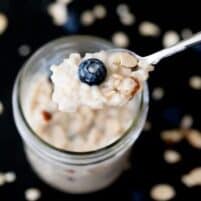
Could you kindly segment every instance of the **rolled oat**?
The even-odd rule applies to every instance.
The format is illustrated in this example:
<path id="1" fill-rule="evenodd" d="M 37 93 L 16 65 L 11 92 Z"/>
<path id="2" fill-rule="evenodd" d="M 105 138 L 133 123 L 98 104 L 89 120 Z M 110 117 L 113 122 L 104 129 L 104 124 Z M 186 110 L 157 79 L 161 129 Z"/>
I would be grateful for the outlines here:
<path id="1" fill-rule="evenodd" d="M 178 41 L 179 43 L 180 38 L 177 32 L 175 31 L 171 31 L 173 30 L 169 31 L 168 31 L 164 34 L 162 44 L 163 42 L 163 46 L 166 47 L 164 48 L 169 47 L 176 44 Z"/>
<path id="2" fill-rule="evenodd" d="M 197 90 L 201 90 L 201 77 L 197 75 L 190 77 L 189 82 L 190 87 L 193 89 Z"/>
<path id="3" fill-rule="evenodd" d="M 188 141 L 190 145 L 194 147 L 194 148 L 201 149 L 201 132 L 197 130 L 193 129 L 189 129 L 191 130 L 187 130 L 185 133 L 185 137 L 187 141 Z"/>
<path id="4" fill-rule="evenodd" d="M 81 15 L 80 19 L 82 24 L 85 26 L 89 26 L 93 24 L 95 20 L 95 17 L 93 12 L 89 10 L 85 10 L 87 11 L 84 11 Z"/>
<path id="5" fill-rule="evenodd" d="M 127 47 L 129 44 L 129 39 L 127 35 L 123 32 L 117 32 L 115 33 L 114 33 L 112 37 L 112 41 L 116 46 L 121 47 Z"/>
<path id="6" fill-rule="evenodd" d="M 151 189 L 150 195 L 152 199 L 159 201 L 166 201 L 172 199 L 176 194 L 176 193 L 173 187 L 168 184 L 159 184 L 155 186 Z"/>
<path id="7" fill-rule="evenodd" d="M 106 8 L 102 5 L 98 5 L 100 4 L 96 5 L 93 9 L 93 13 L 94 15 L 97 19 L 102 19 L 106 17 L 107 13 L 107 12 Z"/>
<path id="8" fill-rule="evenodd" d="M 5 181 L 8 183 L 11 183 L 15 181 L 16 179 L 16 174 L 13 172 L 6 172 L 4 176 L 5 177 Z"/>
<path id="9" fill-rule="evenodd" d="M 8 20 L 5 14 L 1 13 L 0 14 L 0 34 L 3 34 L 7 28 L 8 24 Z"/>
<path id="10" fill-rule="evenodd" d="M 166 150 L 164 153 L 164 158 L 167 163 L 173 164 L 179 162 L 181 160 L 181 156 L 177 151 L 173 150 Z"/>
<path id="11" fill-rule="evenodd" d="M 159 36 L 161 32 L 160 27 L 156 24 L 152 22 L 146 21 L 142 22 L 139 26 L 139 33 L 143 36 L 150 36 L 155 37 Z"/>
<path id="12" fill-rule="evenodd" d="M 60 2 L 53 2 L 55 3 L 51 3 L 48 7 L 48 10 L 47 10 L 49 14 L 53 19 L 54 24 L 58 26 L 64 25 L 67 21 L 68 19 L 68 15 L 66 7 L 66 5 Z"/>
<path id="13" fill-rule="evenodd" d="M 23 44 L 25 45 L 21 45 L 18 49 L 18 51 L 19 55 L 24 57 L 29 55 L 31 51 L 31 49 L 29 45 Z"/>
<path id="14" fill-rule="evenodd" d="M 158 100 L 162 99 L 164 95 L 164 91 L 163 88 L 159 87 L 155 88 L 154 88 L 152 92 L 152 97 L 154 100 Z"/>
<path id="15" fill-rule="evenodd" d="M 177 129 L 179 130 L 174 129 L 176 130 L 172 129 L 174 130 L 167 130 L 162 132 L 160 136 L 162 137 L 160 138 L 166 142 L 167 143 L 171 143 L 169 144 L 176 143 L 177 143 L 181 141 L 184 137 L 184 132 L 183 134 L 182 130 Z"/>
<path id="16" fill-rule="evenodd" d="M 192 127 L 193 123 L 193 119 L 191 115 L 187 115 L 183 116 L 180 123 L 180 127 L 183 129 L 188 129 Z"/>
<path id="17" fill-rule="evenodd" d="M 182 177 L 181 179 L 184 184 L 188 187 L 199 186 L 201 186 L 201 167 L 196 167 L 198 168 L 195 168 L 192 170 L 187 174 L 183 176 Z"/>
<path id="18" fill-rule="evenodd" d="M 0 100 L 0 115 L 3 114 L 4 108 L 3 104 Z"/>
<path id="19" fill-rule="evenodd" d="M 35 201 L 39 199 L 41 197 L 41 193 L 39 189 L 35 188 L 30 188 L 26 190 L 25 193 L 25 197 L 27 201 Z"/>

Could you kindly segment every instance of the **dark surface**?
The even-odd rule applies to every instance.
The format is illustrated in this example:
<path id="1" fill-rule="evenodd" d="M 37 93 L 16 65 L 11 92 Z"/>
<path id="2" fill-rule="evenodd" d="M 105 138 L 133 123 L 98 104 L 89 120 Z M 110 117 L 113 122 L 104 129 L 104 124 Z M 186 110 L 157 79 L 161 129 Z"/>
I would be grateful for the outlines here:
<path id="1" fill-rule="evenodd" d="M 163 159 L 163 153 L 167 146 L 160 140 L 159 135 L 162 130 L 173 128 L 177 128 L 183 115 L 188 114 L 192 115 L 194 120 L 193 127 L 199 129 L 200 123 L 200 91 L 192 90 L 189 86 L 188 82 L 190 76 L 199 74 L 201 66 L 201 48 L 198 47 L 174 56 L 161 62 L 157 67 L 155 72 L 153 72 L 149 81 L 150 90 L 159 86 L 165 90 L 165 95 L 162 100 L 156 101 L 151 99 L 149 116 L 148 118 L 152 124 L 151 132 L 143 132 L 133 149 L 132 162 L 132 168 L 124 173 L 118 181 L 109 188 L 103 191 L 89 195 L 70 195 L 61 193 L 51 188 L 38 179 L 38 178 L 32 171 L 27 163 L 24 155 L 20 138 L 14 125 L 11 108 L 11 95 L 14 79 L 18 71 L 27 58 L 19 56 L 18 49 L 21 44 L 27 44 L 31 46 L 32 53 L 42 45 L 53 39 L 57 38 L 64 35 L 81 34 L 85 34 L 96 35 L 110 40 L 112 35 L 116 31 L 123 30 L 130 36 L 130 44 L 129 48 L 136 51 L 139 55 L 146 55 L 162 48 L 161 41 L 161 37 L 155 38 L 149 38 L 141 37 L 137 30 L 138 24 L 144 20 L 148 20 L 158 23 L 162 29 L 162 33 L 169 29 L 173 29 L 179 32 L 184 28 L 190 28 L 195 32 L 199 31 L 201 27 L 200 22 L 201 17 L 200 8 L 196 0 L 186 1 L 158 1 L 135 0 L 123 1 L 129 3 L 131 10 L 135 13 L 137 21 L 135 25 L 131 27 L 124 27 L 119 21 L 115 13 L 115 7 L 121 1 L 101 0 L 103 1 L 76 0 L 70 7 L 70 17 L 71 21 L 64 27 L 56 27 L 46 12 L 46 7 L 50 1 L 44 0 L 5 0 L 0 2 L 0 11 L 5 13 L 8 16 L 9 24 L 8 28 L 4 34 L 0 36 L 0 65 L 1 69 L 0 78 L 0 99 L 4 105 L 4 112 L 0 117 L 0 172 L 12 171 L 16 172 L 17 178 L 16 182 L 0 187 L 0 201 L 24 200 L 24 191 L 29 187 L 36 187 L 40 189 L 42 193 L 41 200 L 47 201 L 52 200 L 58 201 L 67 200 L 122 200 L 143 201 L 150 200 L 149 193 L 150 189 L 154 184 L 161 183 L 169 183 L 175 187 L 177 194 L 174 200 L 196 201 L 201 199 L 201 191 L 200 187 L 188 188 L 181 183 L 181 176 L 197 166 L 201 166 L 201 155 L 200 151 L 193 148 L 188 144 L 184 142 L 171 146 L 180 152 L 182 156 L 182 161 L 175 165 L 169 165 Z M 104 4 L 108 10 L 107 18 L 103 20 L 99 20 L 93 25 L 89 27 L 84 27 L 79 24 L 79 14 L 83 10 L 92 8 L 97 2 Z"/>

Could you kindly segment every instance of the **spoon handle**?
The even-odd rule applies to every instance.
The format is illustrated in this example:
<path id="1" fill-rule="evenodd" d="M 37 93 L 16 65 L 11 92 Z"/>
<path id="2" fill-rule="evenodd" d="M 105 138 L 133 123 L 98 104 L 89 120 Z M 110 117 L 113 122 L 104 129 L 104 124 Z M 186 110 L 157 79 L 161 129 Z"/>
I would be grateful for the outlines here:
<path id="1" fill-rule="evenodd" d="M 190 38 L 186 40 L 180 42 L 175 45 L 165 49 L 159 51 L 143 58 L 144 60 L 150 64 L 156 64 L 162 59 L 177 53 L 186 49 L 201 42 L 201 31 Z"/>

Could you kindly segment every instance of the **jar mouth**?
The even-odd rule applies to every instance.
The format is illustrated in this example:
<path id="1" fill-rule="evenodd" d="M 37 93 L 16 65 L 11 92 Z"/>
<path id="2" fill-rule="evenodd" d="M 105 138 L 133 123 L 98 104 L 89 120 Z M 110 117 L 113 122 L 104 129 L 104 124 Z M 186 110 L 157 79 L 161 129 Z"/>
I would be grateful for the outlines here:
<path id="1" fill-rule="evenodd" d="M 129 143 L 128 141 L 132 136 L 134 141 L 137 139 L 142 129 L 147 115 L 148 109 L 149 95 L 147 83 L 145 83 L 144 88 L 141 92 L 140 102 L 140 106 L 137 115 L 129 127 L 122 136 L 110 144 L 95 150 L 82 152 L 70 151 L 57 148 L 41 139 L 33 130 L 30 125 L 27 121 L 23 111 L 21 102 L 20 97 L 21 84 L 23 76 L 23 72 L 28 69 L 30 63 L 40 54 L 48 48 L 51 48 L 56 42 L 61 44 L 67 40 L 69 41 L 78 39 L 85 40 L 92 40 L 106 44 L 106 49 L 114 47 L 111 43 L 103 39 L 98 38 L 93 36 L 81 36 L 73 36 L 60 38 L 50 42 L 42 47 L 33 54 L 29 60 L 25 63 L 20 72 L 19 72 L 14 85 L 12 101 L 13 107 L 14 118 L 19 132 L 24 140 L 37 151 L 41 152 L 45 155 L 60 161 L 61 162 L 67 162 L 68 156 L 71 160 L 75 159 L 76 165 L 79 165 L 79 160 L 90 159 L 88 160 L 95 158 L 100 157 L 99 161 L 104 160 L 111 157 L 117 153 L 116 151 L 124 148 L 125 144 Z M 24 132 L 21 130 L 24 129 Z"/>

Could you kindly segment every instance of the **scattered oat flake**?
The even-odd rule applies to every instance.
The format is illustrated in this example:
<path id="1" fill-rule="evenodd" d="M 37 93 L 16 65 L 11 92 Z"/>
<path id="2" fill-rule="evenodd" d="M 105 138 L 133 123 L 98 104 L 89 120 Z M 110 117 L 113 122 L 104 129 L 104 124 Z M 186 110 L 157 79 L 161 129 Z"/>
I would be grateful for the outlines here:
<path id="1" fill-rule="evenodd" d="M 3 104 L 0 100 L 0 115 L 3 114 L 4 108 Z"/>
<path id="2" fill-rule="evenodd" d="M 190 77 L 189 82 L 190 87 L 193 89 L 197 90 L 201 90 L 201 77 L 197 75 Z"/>
<path id="3" fill-rule="evenodd" d="M 5 180 L 7 183 L 11 183 L 15 181 L 16 179 L 16 174 L 13 172 L 9 172 L 5 173 L 4 177 L 5 175 Z"/>
<path id="4" fill-rule="evenodd" d="M 93 9 L 93 13 L 96 18 L 98 19 L 102 19 L 106 17 L 107 12 L 106 8 L 102 5 L 96 5 Z"/>
<path id="5" fill-rule="evenodd" d="M 29 45 L 23 44 L 25 45 L 21 45 L 18 49 L 18 51 L 19 55 L 24 57 L 29 55 L 31 51 L 31 49 Z"/>
<path id="6" fill-rule="evenodd" d="M 183 118 L 181 120 L 180 127 L 184 129 L 188 129 L 192 127 L 193 123 L 193 119 L 191 115 L 187 115 L 183 116 Z"/>
<path id="7" fill-rule="evenodd" d="M 177 143 L 181 141 L 183 139 L 184 135 L 182 131 L 178 129 L 179 130 L 174 129 L 176 130 L 171 130 L 163 131 L 161 134 L 161 139 L 167 143 L 172 143 L 170 144 L 174 143 Z"/>
<path id="8" fill-rule="evenodd" d="M 182 177 L 181 179 L 184 184 L 188 187 L 199 186 L 201 186 L 201 167 L 196 167 L 187 174 L 183 176 Z"/>
<path id="9" fill-rule="evenodd" d="M 149 131 L 151 128 L 151 122 L 147 121 L 146 120 L 143 130 L 145 131 Z"/>
<path id="10" fill-rule="evenodd" d="M 172 30 L 171 31 L 167 31 L 164 35 L 163 38 L 162 43 L 164 47 L 169 47 L 176 44 L 178 41 L 179 43 L 180 38 L 177 32 Z"/>
<path id="11" fill-rule="evenodd" d="M 158 100 L 162 99 L 164 95 L 164 91 L 163 88 L 159 87 L 158 87 L 154 89 L 153 88 L 152 97 L 154 100 Z"/>
<path id="12" fill-rule="evenodd" d="M 4 33 L 7 28 L 8 24 L 8 20 L 5 14 L 1 13 L 0 14 L 0 34 Z"/>
<path id="13" fill-rule="evenodd" d="M 112 39 L 113 43 L 117 46 L 120 47 L 124 48 L 122 47 L 127 47 L 129 44 L 129 39 L 127 35 L 123 32 L 117 32 L 113 34 Z"/>
<path id="14" fill-rule="evenodd" d="M 26 190 L 25 193 L 25 197 L 27 201 L 35 201 L 39 199 L 41 197 L 41 193 L 39 189 L 35 188 L 30 188 Z"/>
<path id="15" fill-rule="evenodd" d="M 116 9 L 117 16 L 118 15 L 120 16 L 123 15 L 124 13 L 128 13 L 129 11 L 129 6 L 126 4 L 119 4 Z"/>
<path id="16" fill-rule="evenodd" d="M 193 34 L 192 30 L 188 28 L 186 28 L 181 31 L 181 36 L 183 39 L 187 39 L 191 37 Z"/>
<path id="17" fill-rule="evenodd" d="M 82 24 L 85 26 L 89 26 L 93 24 L 95 20 L 95 17 L 92 11 L 88 10 L 84 11 L 81 15 L 80 19 Z"/>
<path id="18" fill-rule="evenodd" d="M 71 3 L 73 0 L 57 0 L 57 2 L 67 5 Z"/>
<path id="19" fill-rule="evenodd" d="M 191 129 L 189 130 L 185 133 L 185 137 L 186 139 L 189 143 L 191 145 L 195 148 L 200 149 L 201 149 L 201 132 L 197 130 Z"/>
<path id="20" fill-rule="evenodd" d="M 164 158 L 167 163 L 173 164 L 179 162 L 181 159 L 181 155 L 179 154 L 180 153 L 174 150 L 166 150 L 164 153 Z"/>
<path id="21" fill-rule="evenodd" d="M 128 26 L 130 26 L 134 24 L 136 20 L 134 15 L 131 13 L 125 13 L 125 14 L 120 16 L 120 21 L 123 25 Z"/>
<path id="22" fill-rule="evenodd" d="M 0 186 L 3 186 L 5 183 L 5 177 L 3 173 L 0 173 Z"/>
<path id="23" fill-rule="evenodd" d="M 64 25 L 67 21 L 68 19 L 68 15 L 66 7 L 66 5 L 62 3 L 58 2 L 53 2 L 55 3 L 50 4 L 47 9 L 49 14 L 53 19 L 54 24 L 58 26 Z"/>
<path id="24" fill-rule="evenodd" d="M 164 201 L 172 199 L 175 195 L 176 193 L 173 187 L 168 184 L 158 184 L 153 187 L 152 188 L 150 192 L 150 195 L 152 199 L 159 201 Z"/>
<path id="25" fill-rule="evenodd" d="M 146 21 L 142 22 L 139 26 L 139 33 L 143 36 L 148 36 L 155 37 L 159 36 L 161 32 L 160 27 L 156 24 L 152 22 Z"/>

